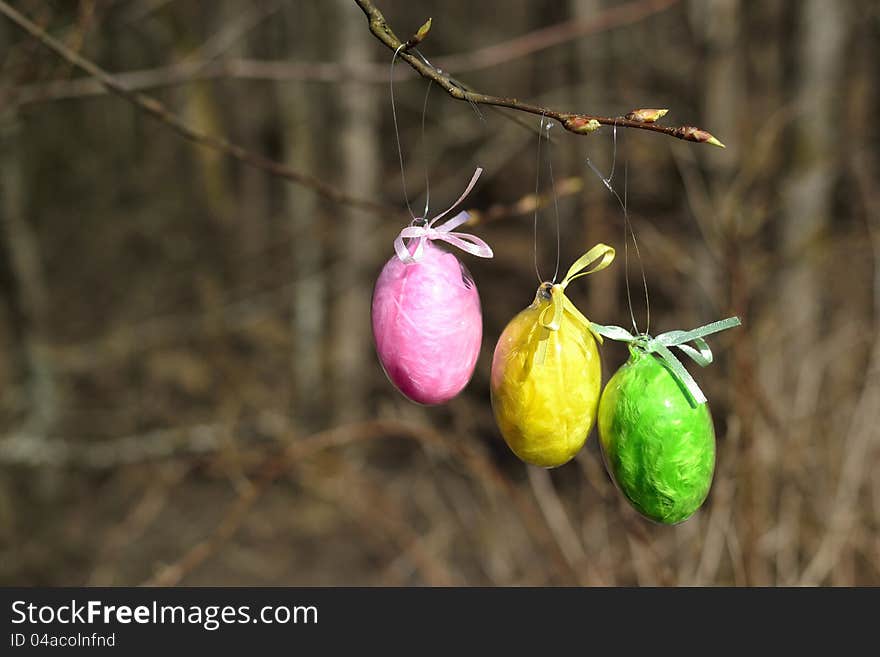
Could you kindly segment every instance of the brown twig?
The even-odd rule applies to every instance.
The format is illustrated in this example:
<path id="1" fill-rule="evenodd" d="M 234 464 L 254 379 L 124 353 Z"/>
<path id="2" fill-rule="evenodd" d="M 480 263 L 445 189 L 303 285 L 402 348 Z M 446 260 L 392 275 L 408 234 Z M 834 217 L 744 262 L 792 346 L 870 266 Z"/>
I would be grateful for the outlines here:
<path id="1" fill-rule="evenodd" d="M 400 40 L 387 23 L 384 16 L 371 0 L 354 0 L 368 18 L 371 33 L 426 79 L 432 80 L 454 98 L 472 103 L 507 108 L 555 120 L 567 130 L 576 134 L 586 134 L 594 132 L 602 125 L 648 130 L 680 139 L 723 147 L 722 143 L 707 131 L 691 126 L 668 127 L 649 120 L 640 120 L 625 116 L 611 117 L 563 112 L 509 98 L 488 95 L 474 91 L 451 76 L 408 51 L 407 43 Z M 630 115 L 646 110 L 634 110 Z"/>
<path id="2" fill-rule="evenodd" d="M 463 442 L 450 440 L 432 429 L 405 422 L 389 420 L 375 420 L 330 429 L 305 438 L 293 437 L 285 450 L 266 459 L 252 486 L 245 490 L 229 508 L 221 521 L 209 535 L 186 551 L 179 560 L 167 566 L 153 576 L 145 585 L 167 586 L 176 584 L 215 553 L 221 545 L 234 536 L 259 498 L 277 478 L 301 461 L 321 451 L 362 441 L 386 437 L 410 438 L 422 444 L 438 447 L 457 459 L 480 481 L 485 482 L 495 488 L 515 506 L 524 525 L 539 549 L 544 550 L 564 582 L 574 581 L 576 576 L 555 542 L 534 503 L 506 478 L 489 459 Z"/>
<path id="3" fill-rule="evenodd" d="M 311 491 L 342 509 L 368 533 L 380 538 L 382 543 L 392 543 L 399 551 L 399 555 L 409 558 L 425 583 L 431 586 L 451 586 L 457 582 L 447 563 L 432 552 L 425 544 L 424 537 L 407 522 L 404 511 L 399 501 L 359 472 L 360 467 L 342 463 L 343 471 L 340 476 L 329 478 L 322 475 L 310 474 L 306 468 L 302 468 L 299 477 Z"/>
<path id="4" fill-rule="evenodd" d="M 513 203 L 505 204 L 495 204 L 483 211 L 472 209 L 467 210 L 470 217 L 468 225 L 474 225 L 498 221 L 504 219 L 525 215 L 546 207 L 553 203 L 554 197 L 548 194 L 540 194 L 528 193 Z M 584 183 L 583 178 L 576 176 L 562 179 L 556 183 L 555 198 L 559 199 L 575 195 L 582 191 Z"/>
<path id="5" fill-rule="evenodd" d="M 94 562 L 95 566 L 87 580 L 89 586 L 108 586 L 113 584 L 126 547 L 138 541 L 156 520 L 172 498 L 172 494 L 178 485 L 183 483 L 192 468 L 192 464 L 172 462 L 160 465 L 138 501 L 133 504 L 120 522 L 112 524 L 106 533 L 106 537 L 99 547 Z"/>
<path id="6" fill-rule="evenodd" d="M 294 170 L 280 163 L 248 150 L 223 138 L 202 132 L 192 127 L 154 98 L 131 90 L 102 68 L 73 51 L 8 4 L 5 0 L 0 0 L 0 12 L 42 44 L 70 63 L 97 80 L 110 91 L 120 96 L 159 121 L 187 140 L 219 152 L 272 175 L 309 188 L 331 201 L 363 209 L 378 214 L 384 214 L 399 211 L 393 207 L 367 200 L 353 197 L 335 188 L 310 174 Z"/>
<path id="7" fill-rule="evenodd" d="M 527 471 L 529 482 L 538 506 L 561 552 L 578 578 L 578 583 L 583 586 L 598 585 L 605 585 L 604 579 L 587 557 L 583 543 L 573 526 L 566 510 L 556 491 L 548 471 L 542 469 L 529 467 Z"/>

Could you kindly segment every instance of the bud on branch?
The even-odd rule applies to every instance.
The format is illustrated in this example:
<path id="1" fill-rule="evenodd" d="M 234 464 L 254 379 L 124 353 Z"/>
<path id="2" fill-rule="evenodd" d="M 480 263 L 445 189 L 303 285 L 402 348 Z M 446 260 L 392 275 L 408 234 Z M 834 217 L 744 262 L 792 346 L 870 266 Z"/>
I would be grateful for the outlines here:
<path id="1" fill-rule="evenodd" d="M 409 40 L 404 43 L 403 50 L 405 51 L 415 47 L 421 43 L 427 37 L 432 25 L 432 18 L 428 18 L 427 20 Z"/>
<path id="2" fill-rule="evenodd" d="M 563 120 L 563 127 L 567 130 L 580 134 L 586 134 L 596 131 L 601 125 L 596 119 L 580 116 L 572 116 Z"/>
<path id="3" fill-rule="evenodd" d="M 675 136 L 685 140 L 701 143 L 707 143 L 722 148 L 726 146 L 710 133 L 704 130 L 691 126 L 684 126 L 675 129 Z"/>
<path id="4" fill-rule="evenodd" d="M 669 109 L 635 109 L 627 114 L 625 117 L 629 120 L 645 123 L 653 123 L 657 121 L 668 113 Z"/>

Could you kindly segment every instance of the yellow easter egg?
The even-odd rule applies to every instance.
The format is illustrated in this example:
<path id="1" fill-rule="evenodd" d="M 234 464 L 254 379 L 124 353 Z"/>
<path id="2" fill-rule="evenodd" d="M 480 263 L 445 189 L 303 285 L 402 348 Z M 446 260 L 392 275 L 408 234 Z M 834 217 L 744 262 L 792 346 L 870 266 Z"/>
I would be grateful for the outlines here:
<path id="1" fill-rule="evenodd" d="M 497 424 L 507 444 L 520 459 L 531 464 L 548 468 L 559 466 L 571 460 L 584 444 L 595 421 L 601 388 L 601 365 L 596 340 L 588 327 L 587 321 L 565 297 L 562 286 L 544 283 L 539 289 L 534 302 L 510 321 L 500 337 L 494 352 L 490 385 L 492 406 Z M 554 308 L 554 296 L 559 307 Z"/>

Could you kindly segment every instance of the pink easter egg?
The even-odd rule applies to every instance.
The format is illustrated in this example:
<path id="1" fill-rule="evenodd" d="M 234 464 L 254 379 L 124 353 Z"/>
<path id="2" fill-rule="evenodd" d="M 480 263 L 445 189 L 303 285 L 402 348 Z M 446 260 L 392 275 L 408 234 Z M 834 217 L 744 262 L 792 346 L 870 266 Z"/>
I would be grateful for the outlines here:
<path id="1" fill-rule="evenodd" d="M 438 248 L 426 240 L 416 261 L 408 264 L 394 256 L 385 265 L 375 285 L 372 302 L 372 325 L 377 354 L 388 378 L 405 396 L 418 403 L 431 405 L 444 403 L 457 395 L 468 383 L 473 373 L 481 345 L 482 320 L 479 296 L 473 278 L 456 256 Z"/>

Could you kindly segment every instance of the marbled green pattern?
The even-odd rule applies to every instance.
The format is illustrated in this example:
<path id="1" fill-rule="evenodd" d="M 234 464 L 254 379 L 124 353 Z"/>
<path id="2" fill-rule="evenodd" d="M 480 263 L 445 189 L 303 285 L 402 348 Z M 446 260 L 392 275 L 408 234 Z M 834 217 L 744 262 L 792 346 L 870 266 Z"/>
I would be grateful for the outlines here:
<path id="1" fill-rule="evenodd" d="M 715 439 L 712 419 L 707 404 L 693 405 L 680 385 L 660 359 L 633 346 L 629 361 L 618 370 L 605 387 L 600 402 L 598 417 L 599 437 L 607 469 L 619 488 L 636 510 L 652 520 L 666 524 L 674 524 L 689 518 L 704 502 L 712 481 L 715 459 Z"/>

